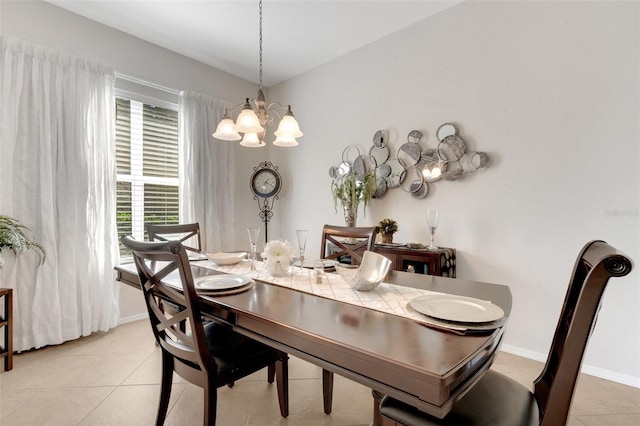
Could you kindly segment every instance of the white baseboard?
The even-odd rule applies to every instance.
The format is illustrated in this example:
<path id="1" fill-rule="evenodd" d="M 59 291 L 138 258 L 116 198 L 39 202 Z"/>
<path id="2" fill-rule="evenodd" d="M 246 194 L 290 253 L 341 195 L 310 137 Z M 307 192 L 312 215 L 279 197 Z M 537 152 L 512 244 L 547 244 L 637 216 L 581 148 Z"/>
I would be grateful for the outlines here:
<path id="1" fill-rule="evenodd" d="M 590 375 L 618 383 L 638 388 L 640 388 L 640 377 L 635 377 L 588 365 L 583 364 L 581 370 L 582 373 Z M 501 350 L 508 353 L 541 362 L 545 362 L 548 355 L 505 344 L 501 346 Z"/>
<path id="2" fill-rule="evenodd" d="M 144 319 L 148 319 L 148 313 L 144 312 L 146 313 L 143 313 L 126 317 L 120 317 L 118 325 L 125 324 L 137 321 Z"/>

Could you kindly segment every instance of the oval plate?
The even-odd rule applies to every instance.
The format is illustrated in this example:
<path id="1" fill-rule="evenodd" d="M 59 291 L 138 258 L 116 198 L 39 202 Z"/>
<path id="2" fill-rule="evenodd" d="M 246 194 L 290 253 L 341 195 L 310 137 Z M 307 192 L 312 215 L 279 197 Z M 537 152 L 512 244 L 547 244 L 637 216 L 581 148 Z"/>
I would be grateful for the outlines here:
<path id="1" fill-rule="evenodd" d="M 218 275 L 214 275 L 196 278 L 194 283 L 197 291 L 208 292 L 215 292 L 226 291 L 242 287 L 251 283 L 252 279 L 250 277 L 242 275 L 226 274 L 222 274 Z"/>
<path id="2" fill-rule="evenodd" d="M 481 323 L 495 321 L 501 319 L 504 315 L 504 311 L 498 306 L 488 301 L 468 297 L 442 294 L 440 295 L 429 295 L 417 297 L 413 299 L 409 302 L 410 306 L 417 311 L 431 317 L 438 319 L 457 322 L 472 323 Z"/>

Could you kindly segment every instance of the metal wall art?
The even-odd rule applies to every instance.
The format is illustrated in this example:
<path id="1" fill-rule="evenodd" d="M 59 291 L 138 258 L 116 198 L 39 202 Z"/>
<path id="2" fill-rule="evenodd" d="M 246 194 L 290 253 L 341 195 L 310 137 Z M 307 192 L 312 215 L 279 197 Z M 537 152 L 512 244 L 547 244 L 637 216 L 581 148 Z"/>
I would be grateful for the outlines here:
<path id="1" fill-rule="evenodd" d="M 330 168 L 329 175 L 333 178 L 355 173 L 357 179 L 376 169 L 377 186 L 374 198 L 380 198 L 390 189 L 399 187 L 415 198 L 425 198 L 430 190 L 428 184 L 440 180 L 454 181 L 462 178 L 465 173 L 470 173 L 488 166 L 490 157 L 484 152 L 469 151 L 464 140 L 458 133 L 456 126 L 451 123 L 444 123 L 437 130 L 436 134 L 438 141 L 437 148 L 421 149 L 420 144 L 424 134 L 417 130 L 412 130 L 407 136 L 407 142 L 401 145 L 393 157 L 389 143 L 389 133 L 385 130 L 377 130 L 373 137 L 373 145 L 367 154 L 356 145 L 350 145 L 343 151 L 341 164 Z"/>

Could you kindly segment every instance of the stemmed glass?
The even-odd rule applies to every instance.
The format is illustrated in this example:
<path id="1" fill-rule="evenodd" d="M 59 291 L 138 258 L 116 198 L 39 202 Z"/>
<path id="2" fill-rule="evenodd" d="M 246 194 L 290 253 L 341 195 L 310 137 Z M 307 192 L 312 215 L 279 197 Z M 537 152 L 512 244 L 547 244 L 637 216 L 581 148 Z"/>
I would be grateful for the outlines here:
<path id="1" fill-rule="evenodd" d="M 307 237 L 308 233 L 308 230 L 296 230 L 297 237 L 299 250 L 299 255 L 300 267 L 302 271 L 304 259 L 304 255 L 306 244 Z"/>
<path id="2" fill-rule="evenodd" d="M 435 245 L 434 241 L 436 229 L 438 225 L 439 221 L 439 211 L 436 209 L 427 209 L 427 224 L 431 237 L 430 242 L 429 249 L 435 249 L 439 248 Z"/>
<path id="3" fill-rule="evenodd" d="M 256 227 L 254 228 L 247 228 L 247 230 L 249 237 L 251 250 L 250 253 L 251 266 L 250 269 L 252 270 L 256 270 L 255 264 L 256 260 L 257 248 L 257 241 L 260 229 Z"/>

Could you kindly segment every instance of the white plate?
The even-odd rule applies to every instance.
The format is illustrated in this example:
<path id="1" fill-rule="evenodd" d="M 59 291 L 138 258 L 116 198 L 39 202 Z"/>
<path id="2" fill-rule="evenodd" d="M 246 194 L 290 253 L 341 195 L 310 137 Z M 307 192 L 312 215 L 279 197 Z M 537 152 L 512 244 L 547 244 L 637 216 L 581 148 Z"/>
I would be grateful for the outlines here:
<path id="1" fill-rule="evenodd" d="M 252 280 L 250 277 L 242 275 L 226 274 L 222 274 L 218 275 L 214 275 L 196 278 L 194 283 L 196 290 L 201 291 L 211 292 L 226 291 L 234 289 L 250 284 Z"/>
<path id="2" fill-rule="evenodd" d="M 242 261 L 242 259 L 246 256 L 246 252 L 228 253 L 220 252 L 215 253 L 207 253 L 206 255 L 210 260 L 218 265 L 233 265 L 238 263 Z"/>
<path id="3" fill-rule="evenodd" d="M 412 299 L 409 303 L 412 308 L 419 312 L 434 318 L 443 320 L 459 322 L 476 323 L 495 321 L 501 319 L 504 315 L 504 311 L 498 306 L 488 301 L 461 296 L 451 295 L 427 295 Z"/>

